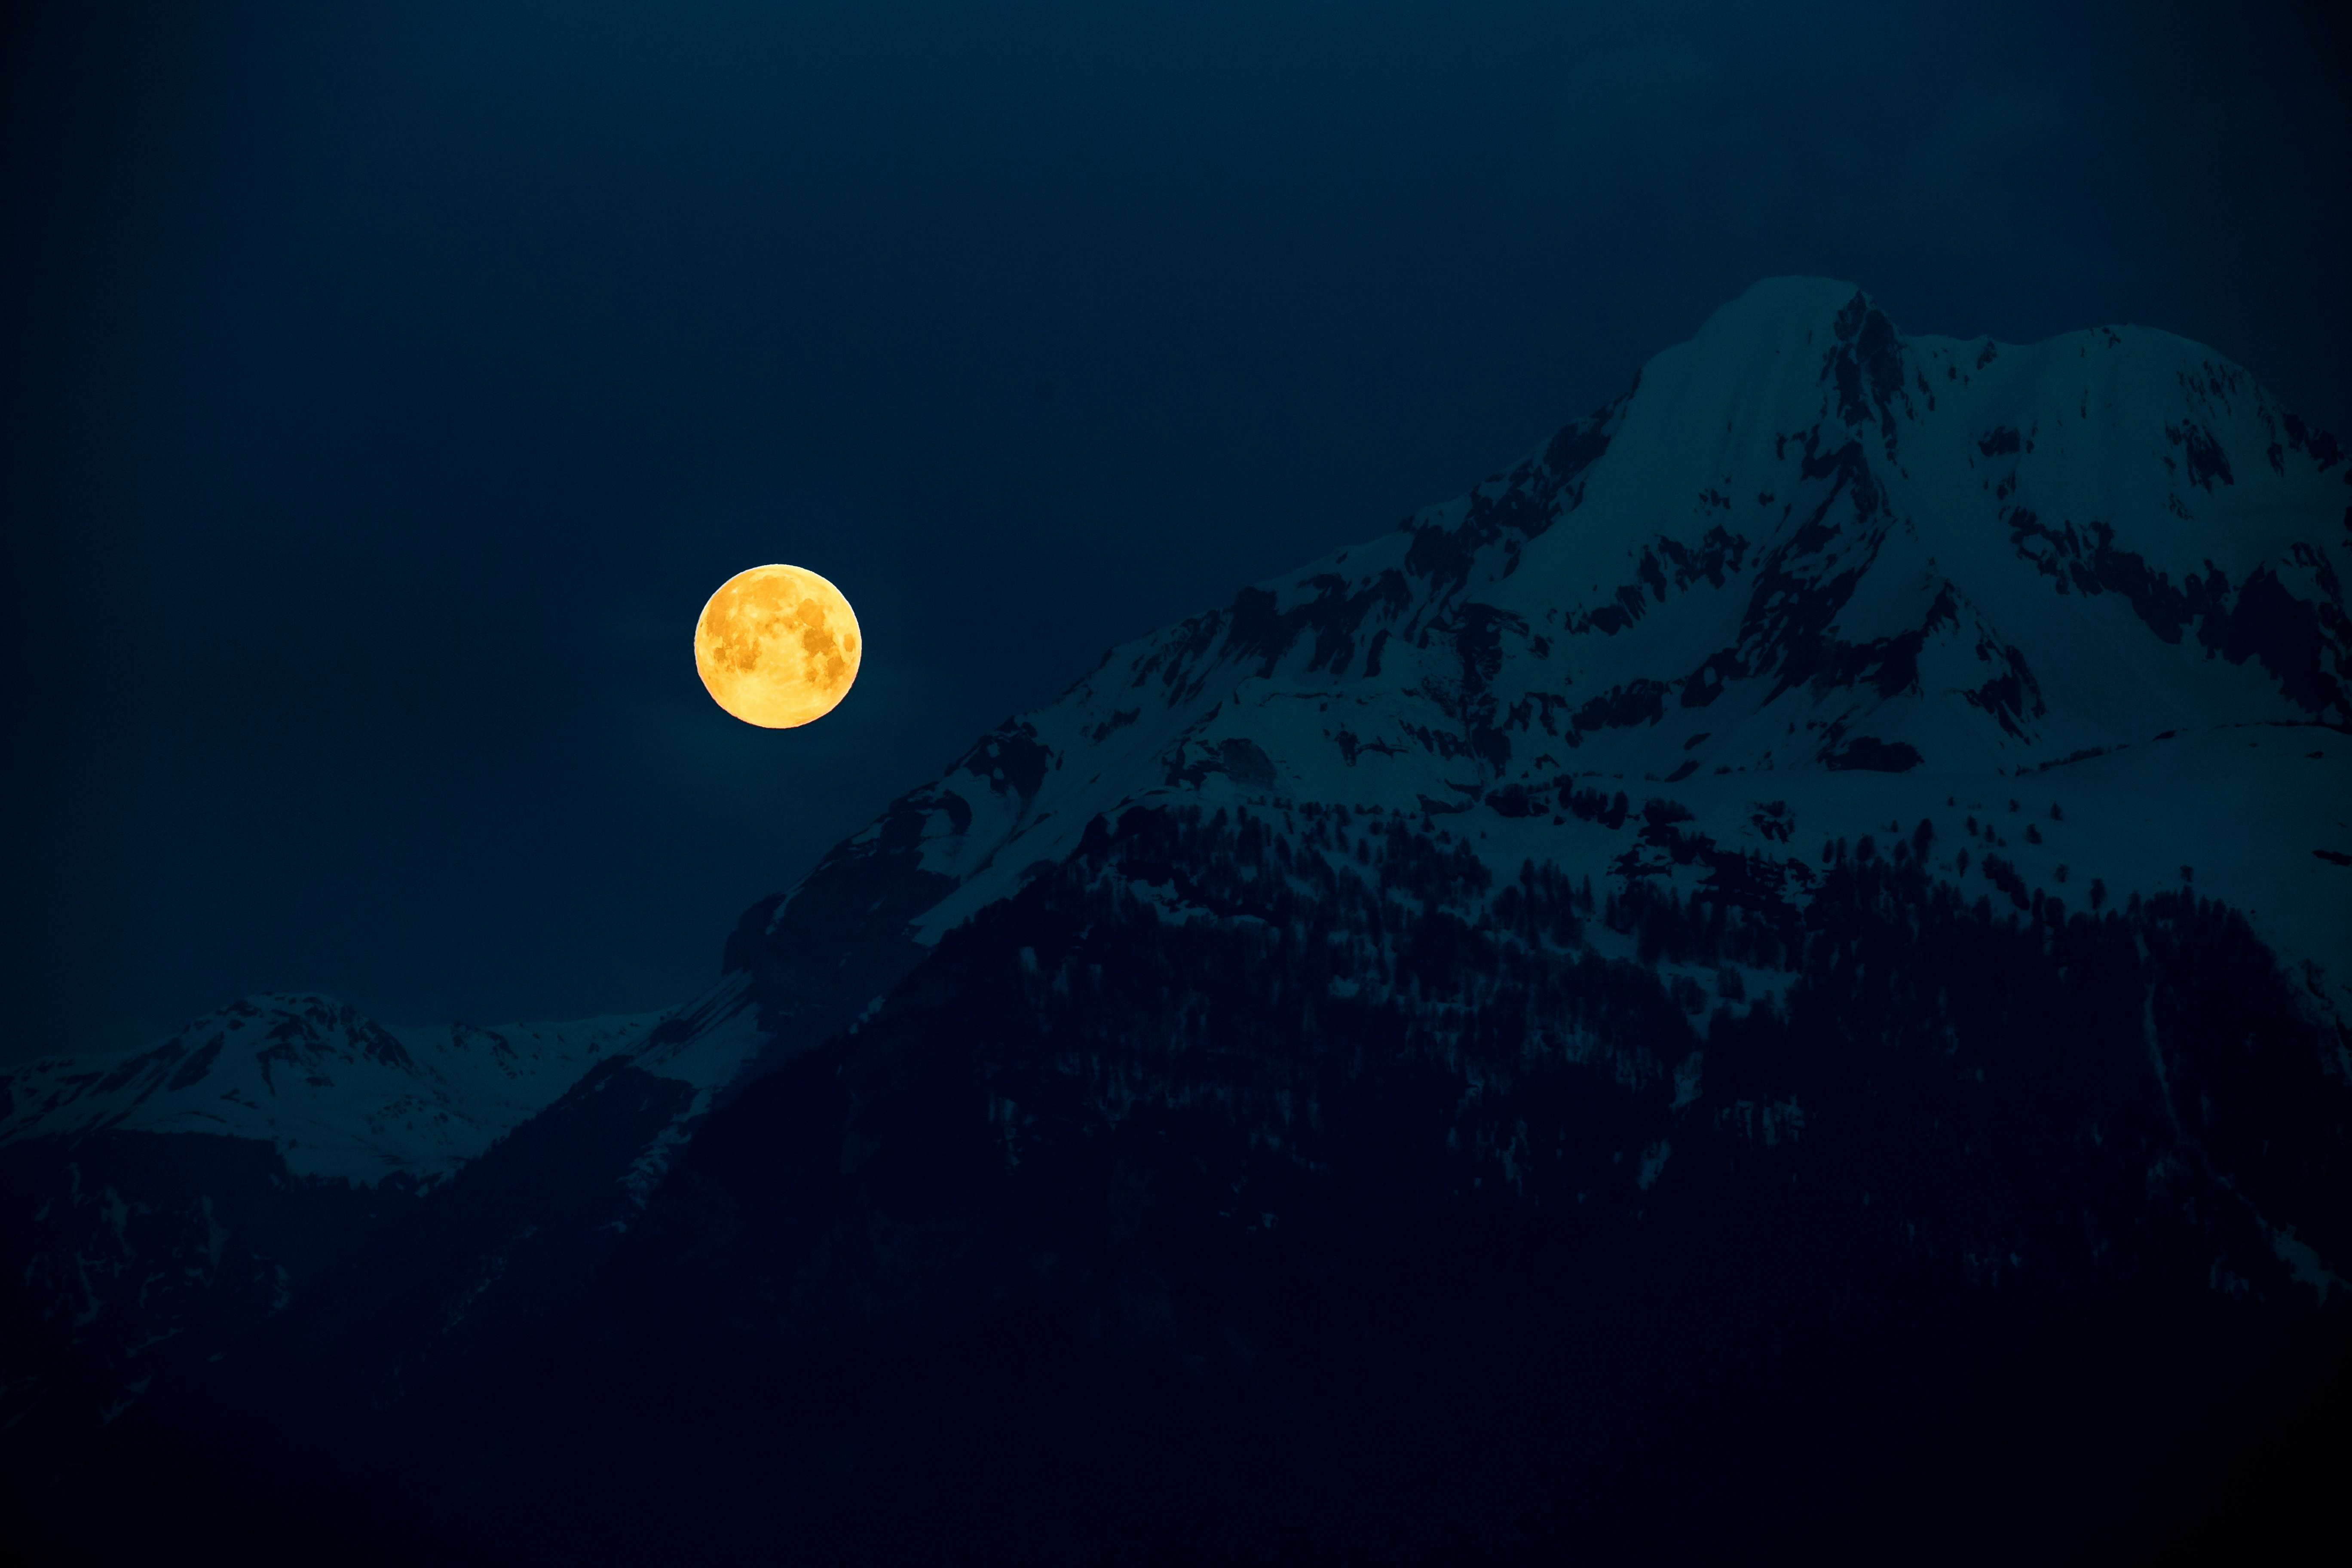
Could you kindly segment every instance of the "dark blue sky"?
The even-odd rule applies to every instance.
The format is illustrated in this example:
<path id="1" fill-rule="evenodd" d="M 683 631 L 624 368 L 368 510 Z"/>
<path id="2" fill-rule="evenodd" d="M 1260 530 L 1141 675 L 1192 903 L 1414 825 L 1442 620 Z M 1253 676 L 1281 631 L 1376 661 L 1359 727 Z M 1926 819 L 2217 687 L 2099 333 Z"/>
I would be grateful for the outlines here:
<path id="1" fill-rule="evenodd" d="M 325 988 L 394 1021 L 566 1016 L 667 1005 L 708 984 L 733 918 L 1007 713 L 1051 699 L 1102 650 L 1462 489 L 1623 386 L 1642 362 L 1760 275 L 1818 271 L 1864 283 L 1907 329 L 2029 340 L 2106 321 L 2151 323 L 2214 343 L 2325 426 L 2352 426 L 2347 259 L 2352 58 L 2315 6 L 1174 4 L 521 5 L 19 6 L 4 75 L 9 834 L 5 1058 L 131 1042 L 249 990 Z M 852 698 L 809 731 L 753 731 L 712 707 L 691 669 L 689 630 L 704 597 L 732 571 L 773 559 L 823 571 L 857 605 L 871 647 Z"/>

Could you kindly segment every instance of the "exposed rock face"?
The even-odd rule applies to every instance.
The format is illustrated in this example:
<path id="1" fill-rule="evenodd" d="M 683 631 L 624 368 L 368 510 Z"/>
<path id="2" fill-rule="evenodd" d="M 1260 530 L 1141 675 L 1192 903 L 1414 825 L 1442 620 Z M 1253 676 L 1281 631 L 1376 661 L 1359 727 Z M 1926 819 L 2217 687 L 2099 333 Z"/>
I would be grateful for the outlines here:
<path id="1" fill-rule="evenodd" d="M 1665 1557 L 1867 1520 L 1880 1540 L 1979 1550 L 2021 1529 L 2168 1531 L 2281 1455 L 2313 1389 L 2344 1388 L 2352 1228 L 2351 638 L 2341 592 L 2352 464 L 2209 350 L 2143 330 L 2081 333 L 2032 348 L 1904 337 L 1851 287 L 1794 279 L 1763 283 L 1645 368 L 1635 387 L 1461 500 L 1109 656 L 1054 706 L 1009 721 L 737 927 L 711 995 L 588 1050 L 578 1082 L 433 1145 L 431 1180 L 310 1176 L 308 1279 L 291 1310 L 211 1280 L 286 1220 L 256 1195 L 301 1173 L 284 1127 L 177 1142 L 200 1031 L 103 1073 L 56 1065 L 5 1154 L 40 1218 L 21 1245 L 58 1281 L 110 1214 L 81 1173 L 111 1159 L 174 1226 L 175 1292 L 221 1317 L 149 1392 L 123 1326 L 91 1352 L 59 1286 L 23 1298 L 50 1367 L 77 1367 L 78 1448 L 50 1501 L 181 1477 L 181 1503 L 255 1537 L 235 1476 L 186 1468 L 202 1445 L 253 1455 L 335 1521 L 401 1509 L 404 1547 L 453 1560 L 794 1550 L 814 1559 L 913 1550 L 1038 1557 Z M 416 1070 L 418 1046 L 346 1019 L 352 1082 Z"/>

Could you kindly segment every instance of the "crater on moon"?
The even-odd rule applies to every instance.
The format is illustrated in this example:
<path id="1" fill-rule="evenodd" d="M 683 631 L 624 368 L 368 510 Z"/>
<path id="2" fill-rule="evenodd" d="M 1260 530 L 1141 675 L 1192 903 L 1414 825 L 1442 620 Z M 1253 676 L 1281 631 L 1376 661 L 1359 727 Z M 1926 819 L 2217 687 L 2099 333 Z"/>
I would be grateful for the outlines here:
<path id="1" fill-rule="evenodd" d="M 698 619 L 694 638 L 697 667 L 706 688 L 722 709 L 746 722 L 767 728 L 794 728 L 822 717 L 840 702 L 856 677 L 863 647 L 858 623 L 845 595 L 825 577 L 795 566 L 772 563 L 746 570 L 729 579 L 708 601 Z"/>

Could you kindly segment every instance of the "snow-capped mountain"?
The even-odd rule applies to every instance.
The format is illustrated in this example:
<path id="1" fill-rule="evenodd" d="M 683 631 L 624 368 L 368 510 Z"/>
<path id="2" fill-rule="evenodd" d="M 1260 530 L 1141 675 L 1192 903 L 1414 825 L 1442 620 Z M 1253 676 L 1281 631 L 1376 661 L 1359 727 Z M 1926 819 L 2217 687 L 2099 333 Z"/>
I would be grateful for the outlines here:
<path id="1" fill-rule="evenodd" d="M 1633 388 L 1513 468 L 1376 540 L 1240 593 L 1232 605 L 1116 649 L 1055 704 L 1007 721 L 951 769 L 840 847 L 770 916 L 757 960 L 770 1024 L 794 1038 L 841 1026 L 950 929 L 1071 853 L 1095 818 L 1147 804 L 1372 806 L 1447 826 L 1501 875 L 1531 858 L 1576 871 L 1706 883 L 1757 877 L 1800 900 L 1822 843 L 1956 812 L 1985 826 L 1946 832 L 1937 864 L 2029 901 L 2034 889 L 2077 906 L 2193 886 L 2245 911 L 2283 952 L 2320 964 L 2330 1005 L 2352 1008 L 2351 630 L 2337 568 L 2352 538 L 2352 463 L 2211 350 L 2150 329 L 2093 330 L 2028 347 L 1903 335 L 1851 285 L 1791 278 L 1759 284 L 1645 367 Z M 1639 803 L 1662 790 L 1690 814 L 1679 858 L 1644 841 Z M 1576 809 L 1577 796 L 1622 793 L 1637 809 Z"/>
<path id="2" fill-rule="evenodd" d="M 789 1538 L 813 1557 L 968 1551 L 978 1531 L 1024 1559 L 1244 1555 L 1278 1539 L 1364 1558 L 1555 1558 L 1562 1529 L 1610 1559 L 1739 1542 L 1772 1509 L 1945 1517 L 1965 1491 L 1983 1544 L 2056 1500 L 2041 1476 L 2107 1499 L 2171 1472 L 2149 1433 L 2258 1428 L 2342 1354 L 2352 1267 L 2352 463 L 2211 351 L 2145 329 L 2097 330 L 2029 347 L 1904 336 L 1851 285 L 1764 282 L 1523 462 L 1393 530 L 1111 653 L 1054 704 L 1008 721 L 738 924 L 709 994 L 660 1016 L 489 1031 L 386 1030 L 311 997 L 246 1003 L 113 1064 L 44 1063 L 7 1081 L 0 1151 L 13 1209 L 10 1412 L 79 1444 L 58 1496 L 163 1483 L 212 1510 L 267 1453 L 269 1495 L 323 1499 L 301 1531 L 395 1509 L 427 1557 L 715 1555 Z M 114 1433 L 164 1458 L 120 1484 L 106 1468 Z"/>
<path id="3" fill-rule="evenodd" d="M 448 1175 L 570 1088 L 593 1063 L 641 1043 L 659 1014 L 486 1029 L 457 1023 L 442 1029 L 389 1026 L 366 1019 L 347 1005 L 317 994 L 249 997 L 193 1022 L 157 1046 L 100 1061 L 53 1057 L 0 1075 L 0 1142 L 111 1130 L 204 1133 L 269 1142 L 294 1175 L 338 1177 L 370 1184 L 395 1173 L 425 1185 Z"/>
<path id="4" fill-rule="evenodd" d="M 2339 1386 L 2352 1258 L 2352 844 L 2343 456 L 2210 353 L 2155 331 L 2095 331 L 2030 348 L 1905 337 L 1849 286 L 1768 282 L 1645 368 L 1635 388 L 1459 500 L 1111 655 L 1055 705 L 1008 722 L 741 925 L 730 947 L 774 1037 L 579 1308 L 569 1347 L 524 1367 L 450 1447 L 473 1484 L 436 1541 L 715 1552 L 789 1537 L 816 1554 L 952 1554 L 982 1532 L 1024 1560 L 1238 1557 L 1290 1541 L 1343 1560 L 1679 1559 L 1801 1548 L 1806 1513 L 1979 1555 L 2046 1519 L 2162 1538 L 2171 1510 L 2231 1494 L 2219 1432 L 2243 1432 L 2286 1473 L 2315 1385 Z"/>
<path id="5" fill-rule="evenodd" d="M 15 1290 L 0 1361 L 0 1419 L 64 1442 L 116 1420 L 163 1376 L 221 1360 L 404 1231 L 440 1238 L 446 1257 L 418 1260 L 409 1242 L 404 1269 L 425 1279 L 457 1271 L 419 1315 L 443 1332 L 488 1313 L 529 1255 L 599 1258 L 635 1216 L 677 1149 L 761 1042 L 739 975 L 668 1013 L 491 1027 L 383 1026 L 330 998 L 307 994 L 250 997 L 193 1022 L 159 1045 L 99 1060 L 50 1058 L 0 1075 L 0 1152 Z M 508 1235 L 472 1236 L 470 1224 L 524 1149 L 584 1117 L 604 1121 L 607 1135 L 587 1148 L 567 1148 L 547 1177 L 573 1188 L 562 1203 L 527 1203 Z"/>

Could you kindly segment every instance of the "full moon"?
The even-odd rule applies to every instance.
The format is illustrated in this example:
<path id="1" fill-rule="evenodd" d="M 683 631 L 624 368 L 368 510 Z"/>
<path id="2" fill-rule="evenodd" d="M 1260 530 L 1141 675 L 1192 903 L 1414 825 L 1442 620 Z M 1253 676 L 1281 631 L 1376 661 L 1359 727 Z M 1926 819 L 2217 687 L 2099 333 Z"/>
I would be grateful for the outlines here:
<path id="1" fill-rule="evenodd" d="M 830 581 L 814 573 L 784 563 L 754 567 L 731 577 L 712 595 L 699 616 L 694 639 L 697 667 L 705 686 L 720 708 L 750 724 L 774 729 L 799 727 L 824 716 L 841 701 L 856 677 L 863 649 L 857 620 L 846 599 Z"/>

